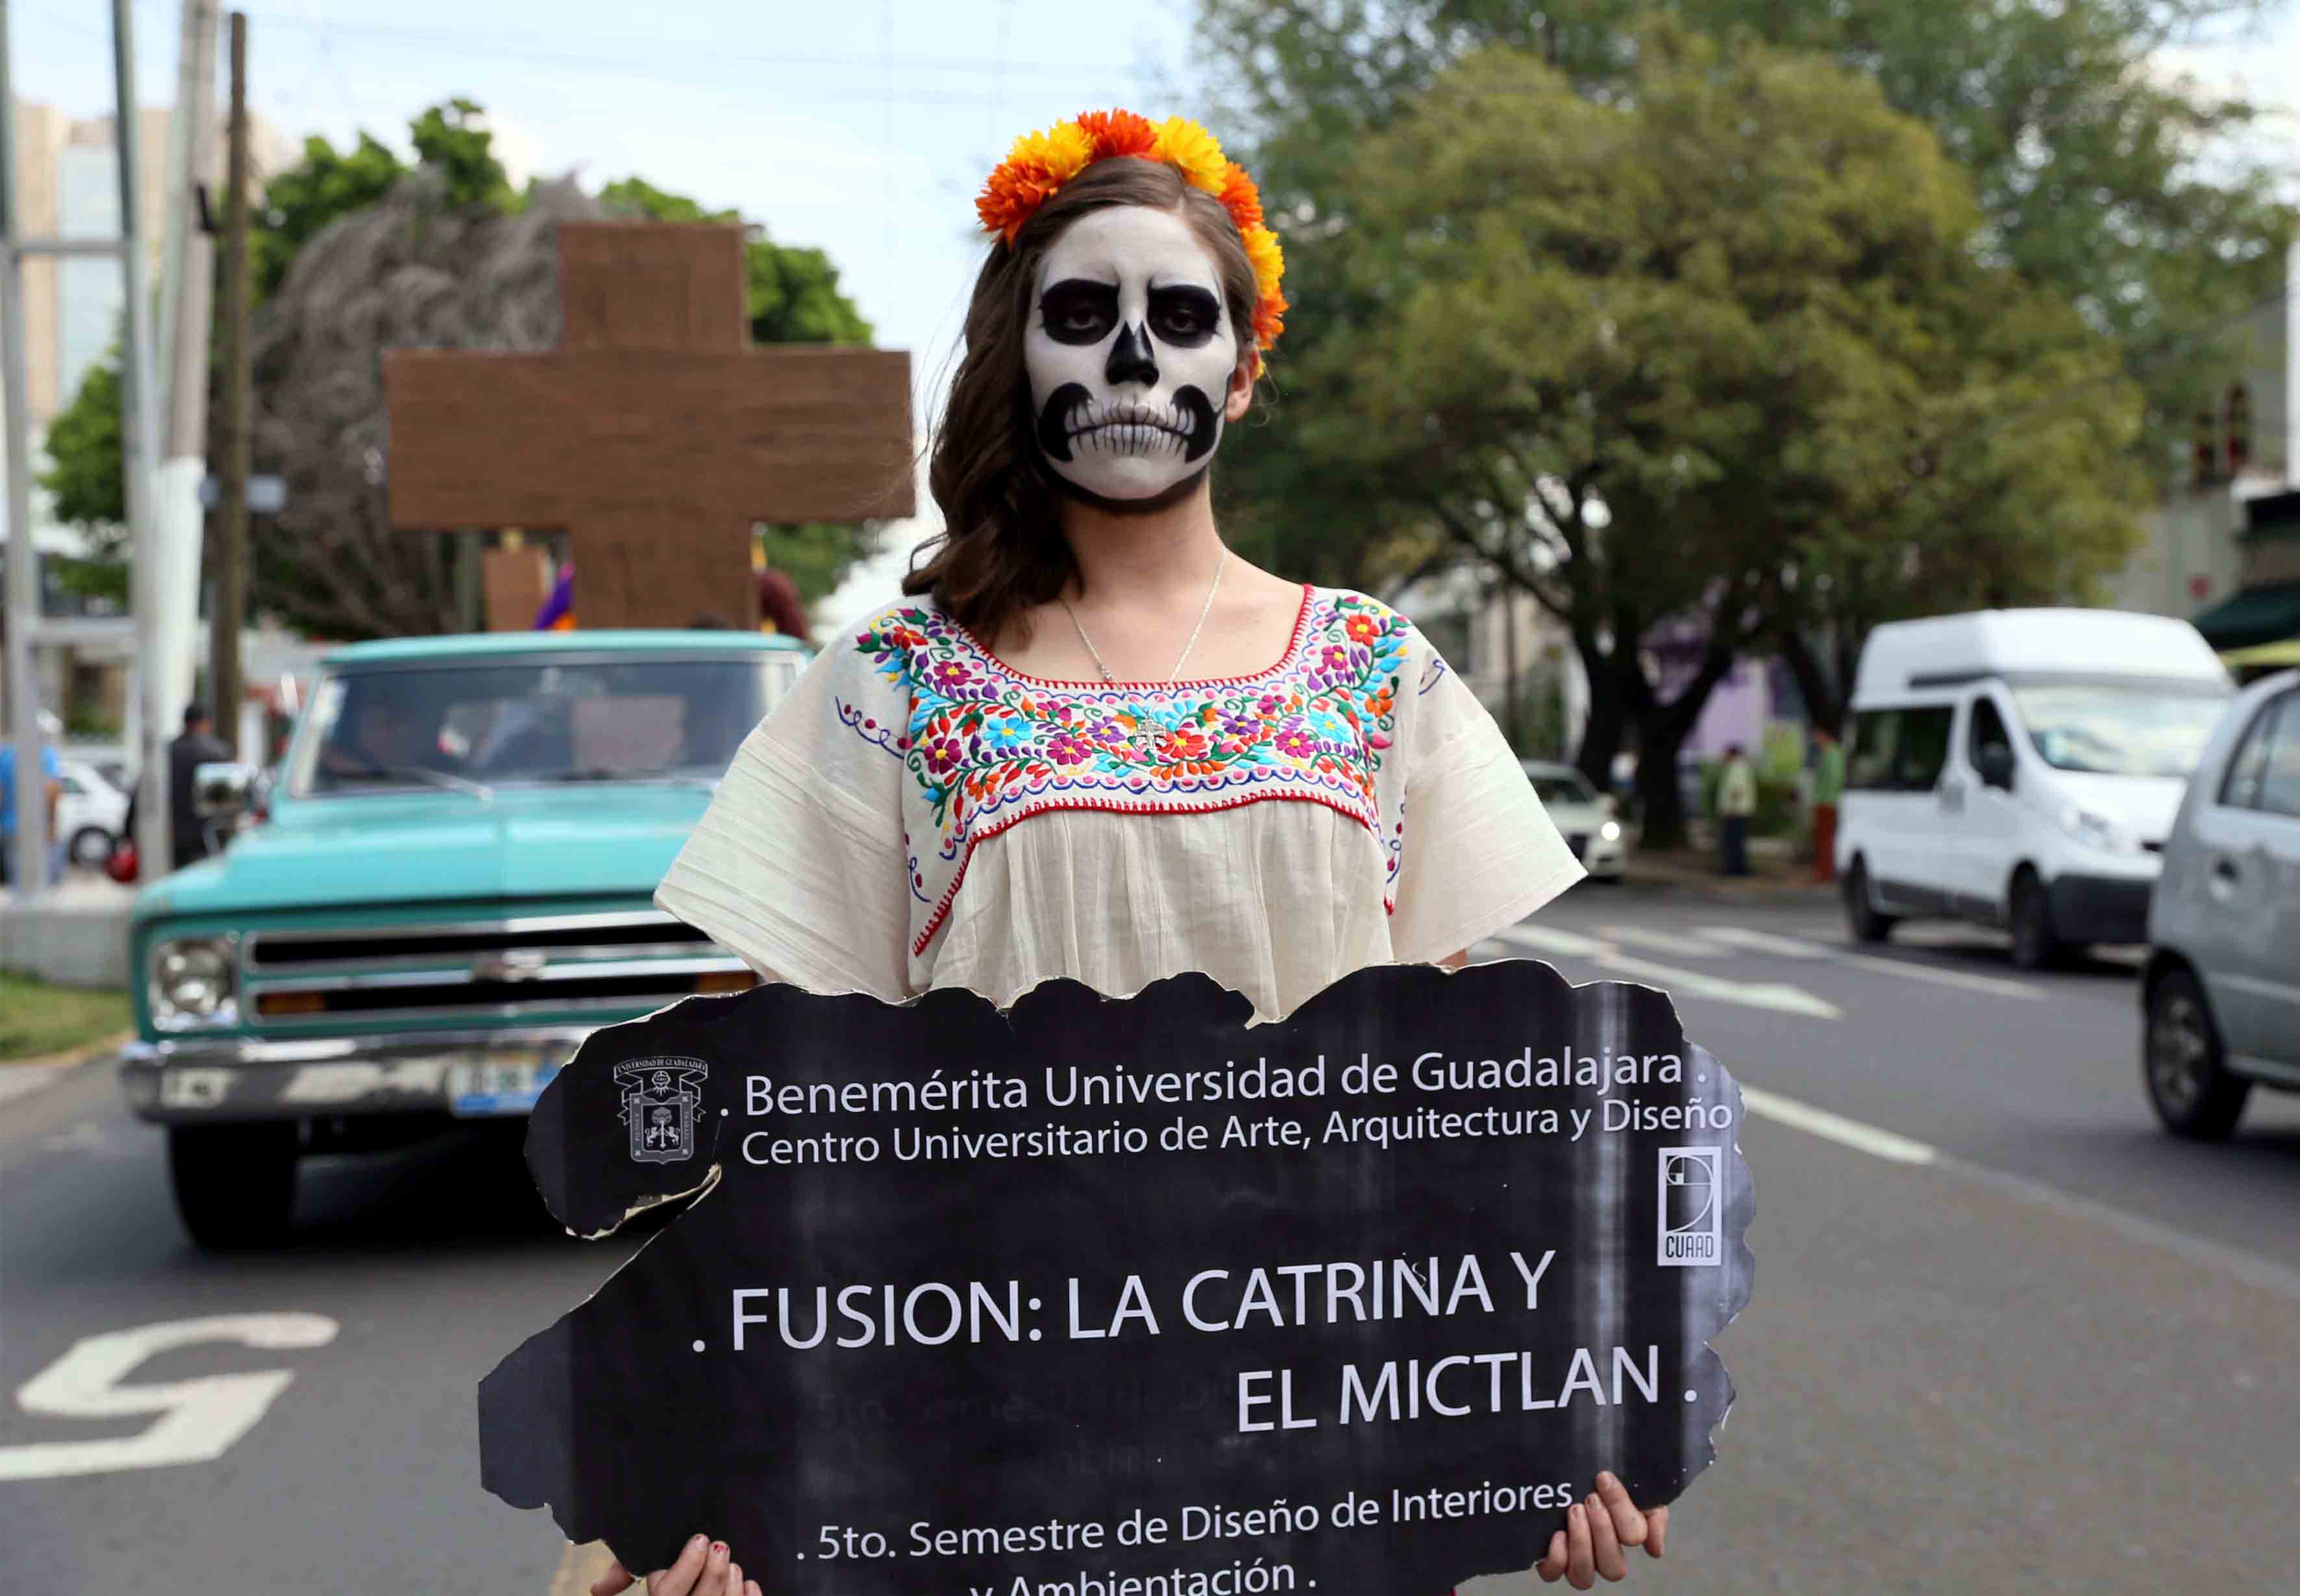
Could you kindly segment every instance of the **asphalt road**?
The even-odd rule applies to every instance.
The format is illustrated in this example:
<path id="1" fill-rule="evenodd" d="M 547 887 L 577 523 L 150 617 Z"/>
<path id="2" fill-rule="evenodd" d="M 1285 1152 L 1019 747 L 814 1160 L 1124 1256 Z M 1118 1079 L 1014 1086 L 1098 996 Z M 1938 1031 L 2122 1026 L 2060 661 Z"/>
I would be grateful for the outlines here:
<path id="1" fill-rule="evenodd" d="M 1851 950 L 1828 909 L 1582 887 L 1489 953 L 1547 957 L 1573 979 L 1630 978 L 1671 989 L 1692 1034 L 1754 1089 L 1742 1143 L 1757 1183 L 1755 1301 L 1718 1343 L 1741 1392 L 1714 1465 L 1678 1508 L 1668 1561 L 1633 1566 L 1630 1587 L 1659 1592 L 2289 1592 L 2300 1552 L 2300 1099 L 2258 1098 L 2234 1143 L 2198 1149 L 2160 1135 L 2139 1093 L 2132 966 L 2116 960 L 2045 977 L 2017 972 L 1985 934 L 1920 933 L 1881 952 Z M 157 1134 L 129 1118 L 101 1066 L 0 1104 L 0 1542 L 12 1590 L 110 1596 L 407 1592 L 547 1596 L 571 1561 L 546 1517 L 510 1510 L 479 1490 L 471 1390 L 497 1357 L 596 1286 L 628 1247 L 561 1239 L 536 1207 L 506 1137 L 464 1134 L 399 1156 L 312 1167 L 292 1246 L 261 1259 L 212 1259 L 191 1250 L 170 1211 Z M 132 1388 L 174 1387 L 141 1399 L 100 1377 L 107 1353 Z"/>

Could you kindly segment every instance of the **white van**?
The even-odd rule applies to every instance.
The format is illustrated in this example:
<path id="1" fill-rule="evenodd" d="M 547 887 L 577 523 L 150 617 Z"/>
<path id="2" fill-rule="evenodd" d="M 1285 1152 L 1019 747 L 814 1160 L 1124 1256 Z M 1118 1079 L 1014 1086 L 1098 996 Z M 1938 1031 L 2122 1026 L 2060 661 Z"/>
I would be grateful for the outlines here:
<path id="1" fill-rule="evenodd" d="M 1835 858 L 1854 935 L 1879 942 L 1900 918 L 1948 915 L 2009 927 L 2015 962 L 2037 968 L 2074 945 L 2145 941 L 2150 893 L 2184 786 L 2233 690 L 2228 672 L 2193 626 L 2174 618 L 2078 608 L 1982 611 L 1879 626 L 1869 636 L 1859 666 Z"/>

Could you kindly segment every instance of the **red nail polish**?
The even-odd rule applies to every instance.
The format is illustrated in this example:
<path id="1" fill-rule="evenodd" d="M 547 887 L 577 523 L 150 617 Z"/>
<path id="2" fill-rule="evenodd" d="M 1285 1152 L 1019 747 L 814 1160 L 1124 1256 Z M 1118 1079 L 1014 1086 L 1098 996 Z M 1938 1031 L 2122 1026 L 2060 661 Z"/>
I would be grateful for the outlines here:
<path id="1" fill-rule="evenodd" d="M 715 1554 L 725 1555 L 729 1550 L 727 1543 L 715 1542 L 712 1545 L 712 1550 Z"/>

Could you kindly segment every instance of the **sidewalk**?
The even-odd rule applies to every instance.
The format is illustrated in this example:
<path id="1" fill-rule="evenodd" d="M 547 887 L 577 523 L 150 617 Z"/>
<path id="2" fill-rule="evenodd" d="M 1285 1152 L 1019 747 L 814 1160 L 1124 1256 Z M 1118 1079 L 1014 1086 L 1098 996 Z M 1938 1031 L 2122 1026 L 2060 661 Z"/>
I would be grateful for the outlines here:
<path id="1" fill-rule="evenodd" d="M 1814 882 L 1812 861 L 1797 860 L 1796 843 L 1785 838 L 1755 837 L 1749 840 L 1751 876 L 1729 878 L 1720 874 L 1717 851 L 1713 847 L 1694 846 L 1668 850 L 1651 850 L 1632 846 L 1628 855 L 1623 883 L 1633 887 L 1660 888 L 1733 899 L 1762 899 L 1766 902 L 1833 904 L 1838 899 L 1837 886 Z"/>

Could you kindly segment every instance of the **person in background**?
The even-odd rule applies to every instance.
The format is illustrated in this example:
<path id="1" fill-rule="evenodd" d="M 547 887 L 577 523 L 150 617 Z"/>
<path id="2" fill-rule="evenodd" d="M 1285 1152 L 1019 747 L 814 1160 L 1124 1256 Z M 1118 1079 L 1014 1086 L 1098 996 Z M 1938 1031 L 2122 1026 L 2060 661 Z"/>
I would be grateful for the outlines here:
<path id="1" fill-rule="evenodd" d="M 1754 771 L 1740 744 L 1735 744 L 1727 748 L 1717 792 L 1721 875 L 1738 877 L 1751 874 L 1747 851 L 1748 827 L 1756 807 L 1756 786 Z"/>
<path id="2" fill-rule="evenodd" d="M 50 884 L 60 878 L 62 851 L 58 836 L 59 807 L 62 791 L 61 759 L 48 731 L 49 717 L 41 716 L 39 745 L 40 788 L 46 816 Z M 16 845 L 18 788 L 15 769 L 15 748 L 12 736 L 0 742 L 0 885 L 12 884 L 16 867 Z"/>
<path id="3" fill-rule="evenodd" d="M 768 567 L 758 573 L 758 594 L 762 629 L 794 637 L 804 644 L 811 644 L 811 631 L 804 603 L 795 585 L 786 574 Z"/>
<path id="4" fill-rule="evenodd" d="M 1814 881 L 1826 885 L 1835 880 L 1834 852 L 1838 809 L 1845 781 L 1845 756 L 1840 744 L 1831 730 L 1824 727 L 1816 730 L 1817 750 L 1814 770 L 1813 814 Z"/>
<path id="5" fill-rule="evenodd" d="M 195 701 L 185 707 L 181 734 L 168 744 L 168 784 L 171 831 L 172 870 L 206 858 L 215 851 L 206 826 L 195 807 L 195 777 L 199 764 L 232 761 L 233 752 L 213 735 L 212 718 L 204 705 Z M 129 839 L 136 835 L 136 796 L 132 794 L 123 829 Z"/>

